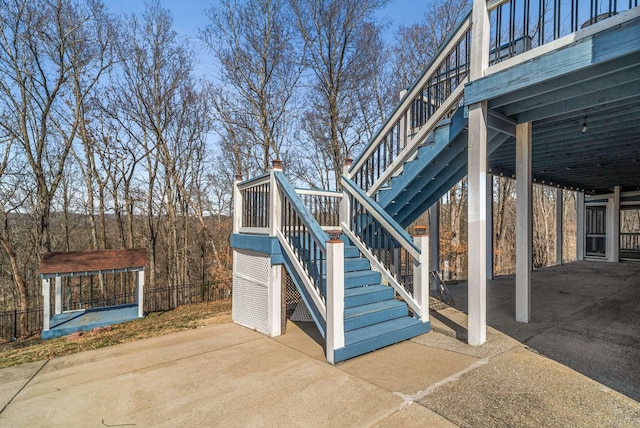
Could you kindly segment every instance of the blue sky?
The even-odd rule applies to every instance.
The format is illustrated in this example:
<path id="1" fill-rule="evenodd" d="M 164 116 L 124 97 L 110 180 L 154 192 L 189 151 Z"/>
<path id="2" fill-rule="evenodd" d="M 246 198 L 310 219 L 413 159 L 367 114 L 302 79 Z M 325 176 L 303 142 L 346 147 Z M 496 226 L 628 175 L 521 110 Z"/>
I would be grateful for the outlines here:
<path id="1" fill-rule="evenodd" d="M 172 11 L 174 22 L 174 27 L 178 33 L 192 40 L 199 53 L 201 72 L 211 76 L 214 68 L 213 62 L 208 54 L 200 46 L 197 36 L 198 29 L 203 27 L 207 24 L 207 20 L 203 13 L 204 10 L 214 4 L 216 0 L 162 0 L 161 4 Z M 411 25 L 422 19 L 429 0 L 392 0 L 389 4 L 379 11 L 378 18 L 389 22 L 385 36 L 391 42 L 396 29 L 400 24 Z M 111 12 L 116 14 L 123 13 L 128 14 L 132 13 L 139 14 L 143 11 L 145 2 L 141 0 L 104 0 L 107 7 Z"/>

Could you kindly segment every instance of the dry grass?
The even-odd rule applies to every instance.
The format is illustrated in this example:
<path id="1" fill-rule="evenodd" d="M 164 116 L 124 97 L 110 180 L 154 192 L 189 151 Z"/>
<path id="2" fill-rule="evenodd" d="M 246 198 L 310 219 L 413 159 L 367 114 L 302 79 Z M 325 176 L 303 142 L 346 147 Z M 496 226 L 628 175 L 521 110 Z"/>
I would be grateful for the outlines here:
<path id="1" fill-rule="evenodd" d="M 231 299 L 179 307 L 175 310 L 148 314 L 145 318 L 115 325 L 108 331 L 93 332 L 45 340 L 38 338 L 31 338 L 15 342 L 0 344 L 0 368 L 8 367 L 74 353 L 166 334 L 183 330 L 196 328 L 201 326 L 227 322 L 231 320 Z"/>

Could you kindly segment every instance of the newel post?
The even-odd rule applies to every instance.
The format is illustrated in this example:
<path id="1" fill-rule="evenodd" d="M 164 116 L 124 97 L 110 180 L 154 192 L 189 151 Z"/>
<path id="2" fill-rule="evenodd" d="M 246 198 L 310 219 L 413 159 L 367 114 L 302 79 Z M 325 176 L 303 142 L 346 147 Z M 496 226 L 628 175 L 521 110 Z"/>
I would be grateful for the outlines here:
<path id="1" fill-rule="evenodd" d="M 429 237 L 426 233 L 426 226 L 416 226 L 414 230 L 414 243 L 420 251 L 420 257 L 418 261 L 414 262 L 414 270 L 413 274 L 414 284 L 414 297 L 417 302 L 420 309 L 420 320 L 423 322 L 429 322 L 429 276 L 430 272 L 429 267 Z"/>
<path id="2" fill-rule="evenodd" d="M 351 223 L 351 208 L 349 194 L 345 190 L 343 185 L 342 193 L 342 197 L 340 205 L 339 217 L 339 221 L 340 225 L 345 224 L 348 228 Z M 345 158 L 343 166 L 343 176 L 350 178 L 349 169 L 350 169 L 354 160 L 350 158 Z"/>
<path id="3" fill-rule="evenodd" d="M 344 243 L 340 238 L 341 230 L 329 231 L 330 239 L 327 243 L 327 262 L 326 305 L 326 357 L 328 362 L 332 364 L 335 362 L 335 350 L 343 348 L 345 344 L 344 331 Z"/>
<path id="4" fill-rule="evenodd" d="M 50 329 L 51 307 L 50 309 L 51 304 L 50 297 L 50 279 L 46 278 L 43 278 L 42 281 L 43 309 L 43 331 L 47 331 Z"/>
<path id="5" fill-rule="evenodd" d="M 278 336 L 282 334 L 282 319 L 283 303 L 282 299 L 283 293 L 282 287 L 283 275 L 283 266 L 279 264 L 272 264 L 269 273 L 268 302 L 268 334 L 273 337 Z M 275 237 L 281 225 L 282 210 L 281 205 L 281 198 L 276 178 L 274 173 L 283 171 L 281 160 L 277 159 L 272 162 L 272 167 L 270 171 L 269 192 L 269 236 Z"/>
<path id="6" fill-rule="evenodd" d="M 235 174 L 235 180 L 233 186 L 233 218 L 232 233 L 239 233 L 240 229 L 242 226 L 242 214 L 243 206 L 242 195 L 238 187 L 239 183 L 242 182 L 242 174 Z"/>

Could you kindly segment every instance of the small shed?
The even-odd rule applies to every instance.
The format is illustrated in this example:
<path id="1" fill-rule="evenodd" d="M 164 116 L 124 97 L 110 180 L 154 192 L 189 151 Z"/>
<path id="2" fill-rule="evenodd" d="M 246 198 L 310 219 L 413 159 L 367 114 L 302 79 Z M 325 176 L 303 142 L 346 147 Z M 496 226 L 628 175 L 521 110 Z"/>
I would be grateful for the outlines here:
<path id="1" fill-rule="evenodd" d="M 87 331 L 97 327 L 119 323 L 143 317 L 144 271 L 147 265 L 146 249 L 119 249 L 76 252 L 53 252 L 45 254 L 37 271 L 42 280 L 43 308 L 43 323 L 42 338 L 45 339 L 62 336 L 78 331 Z M 114 299 L 110 305 L 104 303 L 97 307 L 83 308 L 81 303 L 78 308 L 67 305 L 67 310 L 63 310 L 63 294 L 62 279 L 66 277 L 71 288 L 71 278 L 79 277 L 79 294 L 82 298 L 82 277 L 89 277 L 93 285 L 93 276 L 107 274 L 115 275 L 130 272 L 135 273 L 135 302 L 129 304 L 116 304 Z M 51 317 L 51 281 L 55 279 L 54 300 L 54 313 Z"/>

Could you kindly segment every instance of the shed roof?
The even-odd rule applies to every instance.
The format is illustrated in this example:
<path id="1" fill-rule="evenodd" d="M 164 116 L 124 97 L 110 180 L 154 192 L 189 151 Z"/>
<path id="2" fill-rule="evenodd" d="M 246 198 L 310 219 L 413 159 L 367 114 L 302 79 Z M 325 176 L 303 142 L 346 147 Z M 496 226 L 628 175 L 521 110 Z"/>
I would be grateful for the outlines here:
<path id="1" fill-rule="evenodd" d="M 36 273 L 44 277 L 78 275 L 86 275 L 94 273 L 117 271 L 136 271 L 143 270 L 147 263 L 146 249 L 118 249 L 116 250 L 105 250 L 74 252 L 54 252 L 46 253 L 43 258 Z"/>

